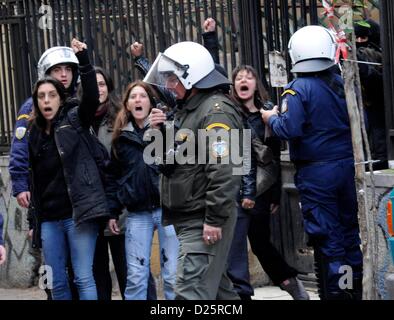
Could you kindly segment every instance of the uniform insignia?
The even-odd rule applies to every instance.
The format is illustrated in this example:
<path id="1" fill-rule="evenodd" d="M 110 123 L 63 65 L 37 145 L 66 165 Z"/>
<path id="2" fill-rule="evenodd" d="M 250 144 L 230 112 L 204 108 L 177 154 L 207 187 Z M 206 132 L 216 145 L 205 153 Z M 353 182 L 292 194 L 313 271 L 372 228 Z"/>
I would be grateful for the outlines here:
<path id="1" fill-rule="evenodd" d="M 31 117 L 27 114 L 22 114 L 18 116 L 17 121 L 24 119 L 28 119 L 27 120 Z"/>
<path id="2" fill-rule="evenodd" d="M 229 150 L 228 143 L 225 141 L 215 141 L 217 142 L 213 142 L 211 148 L 213 157 L 217 158 L 222 157 L 220 158 L 225 157 L 229 155 Z"/>
<path id="3" fill-rule="evenodd" d="M 281 96 L 283 97 L 284 95 L 289 94 L 294 95 L 292 96 L 296 95 L 296 92 L 294 90 L 288 89 L 284 91 Z"/>
<path id="4" fill-rule="evenodd" d="M 183 142 L 188 140 L 188 134 L 184 133 L 185 134 L 179 134 L 179 138 L 181 142 L 182 141 Z"/>
<path id="5" fill-rule="evenodd" d="M 287 98 L 284 98 L 282 101 L 281 105 L 281 109 L 280 112 L 282 113 L 286 113 L 288 111 L 288 107 Z"/>
<path id="6" fill-rule="evenodd" d="M 227 125 L 223 123 L 213 123 L 209 125 L 206 128 L 207 132 L 208 131 L 215 128 L 222 128 L 228 131 L 229 129 L 230 131 L 230 127 Z"/>
<path id="7" fill-rule="evenodd" d="M 15 137 L 20 140 L 25 136 L 27 130 L 26 127 L 17 127 L 15 133 Z"/>

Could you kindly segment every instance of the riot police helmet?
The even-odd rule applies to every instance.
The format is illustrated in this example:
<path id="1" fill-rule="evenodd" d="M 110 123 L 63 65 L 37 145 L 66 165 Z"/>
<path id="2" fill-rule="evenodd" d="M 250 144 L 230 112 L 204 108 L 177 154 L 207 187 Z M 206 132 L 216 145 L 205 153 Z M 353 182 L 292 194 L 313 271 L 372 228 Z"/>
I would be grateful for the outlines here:
<path id="1" fill-rule="evenodd" d="M 288 47 L 289 53 L 293 66 L 291 70 L 294 73 L 304 73 L 319 72 L 328 69 L 336 64 L 335 55 L 337 46 L 334 34 L 328 29 L 321 26 L 312 25 L 310 26 L 306 26 L 296 31 L 292 36 L 289 41 Z"/>
<path id="2" fill-rule="evenodd" d="M 186 90 L 190 90 L 191 88 L 206 89 L 228 84 L 230 84 L 229 80 L 215 68 L 214 60 L 208 50 L 201 45 L 197 43 L 189 41 L 183 41 L 175 44 L 171 46 L 162 53 L 159 54 L 149 71 L 144 79 L 145 82 L 156 85 L 169 87 L 169 79 L 173 78 L 172 75 L 176 75 L 177 79 L 182 83 Z"/>

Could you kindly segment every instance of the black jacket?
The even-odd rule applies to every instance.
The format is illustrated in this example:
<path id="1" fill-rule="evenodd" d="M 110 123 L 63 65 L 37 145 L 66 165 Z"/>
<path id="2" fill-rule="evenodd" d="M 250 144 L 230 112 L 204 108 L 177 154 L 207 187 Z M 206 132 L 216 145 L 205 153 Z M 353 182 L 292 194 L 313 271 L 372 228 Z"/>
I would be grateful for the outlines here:
<path id="1" fill-rule="evenodd" d="M 71 202 L 73 212 L 72 216 L 76 225 L 101 218 L 108 219 L 109 215 L 104 189 L 100 176 L 99 170 L 90 149 L 82 136 L 89 134 L 90 127 L 94 119 L 95 113 L 99 105 L 99 96 L 96 78 L 96 74 L 93 68 L 90 64 L 86 50 L 76 54 L 80 64 L 79 68 L 83 90 L 83 94 L 80 104 L 75 100 L 68 100 L 61 108 L 53 123 L 53 128 L 52 133 L 54 136 L 56 147 L 60 157 L 67 191 Z M 34 163 L 41 146 L 40 147 L 39 141 L 44 133 L 41 129 L 33 125 L 29 135 L 29 153 L 31 158 L 30 165 Z M 31 169 L 32 175 L 32 202 L 34 205 L 34 215 L 40 220 L 40 196 L 34 189 L 34 181 L 39 178 L 34 174 L 37 170 L 33 165 Z"/>
<path id="2" fill-rule="evenodd" d="M 280 165 L 280 161 L 281 147 L 279 139 L 273 136 L 265 137 L 265 125 L 261 120 L 261 116 L 260 112 L 251 113 L 244 111 L 244 127 L 251 130 L 251 139 L 259 139 L 273 151 L 274 159 Z M 257 162 L 255 158 L 256 155 L 252 148 L 252 157 L 251 161 L 252 167 L 249 174 L 242 176 L 242 182 L 240 194 L 240 198 L 243 199 L 245 198 L 256 201 L 256 168 Z M 281 195 L 281 171 L 279 168 L 277 181 L 266 193 L 270 192 L 271 203 L 279 204 Z"/>
<path id="3" fill-rule="evenodd" d="M 123 208 L 127 208 L 128 211 L 136 212 L 141 211 L 151 211 L 160 206 L 159 179 L 159 172 L 157 166 L 153 164 L 151 165 L 146 164 L 143 158 L 144 147 L 149 143 L 143 141 L 143 135 L 147 128 L 141 129 L 136 128 L 130 121 L 128 126 L 123 129 L 121 134 L 114 144 L 112 151 L 108 179 L 107 178 L 106 192 L 108 203 L 112 218 L 116 218 L 120 215 Z"/>
<path id="4" fill-rule="evenodd" d="M 208 32 L 204 32 L 202 35 L 204 42 L 204 46 L 210 53 L 216 65 L 220 63 L 219 54 L 219 43 L 217 33 L 216 31 L 212 31 Z"/>

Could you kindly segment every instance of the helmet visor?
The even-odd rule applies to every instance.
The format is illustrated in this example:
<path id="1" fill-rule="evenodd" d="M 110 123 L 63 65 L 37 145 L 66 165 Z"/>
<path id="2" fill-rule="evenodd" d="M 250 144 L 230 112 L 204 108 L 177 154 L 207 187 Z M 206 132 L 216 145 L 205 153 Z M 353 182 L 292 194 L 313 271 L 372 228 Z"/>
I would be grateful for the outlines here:
<path id="1" fill-rule="evenodd" d="M 160 52 L 143 80 L 145 82 L 154 85 L 164 87 L 171 89 L 176 87 L 180 81 L 178 77 L 186 72 L 187 68 L 181 65 L 175 61 L 169 58 Z"/>

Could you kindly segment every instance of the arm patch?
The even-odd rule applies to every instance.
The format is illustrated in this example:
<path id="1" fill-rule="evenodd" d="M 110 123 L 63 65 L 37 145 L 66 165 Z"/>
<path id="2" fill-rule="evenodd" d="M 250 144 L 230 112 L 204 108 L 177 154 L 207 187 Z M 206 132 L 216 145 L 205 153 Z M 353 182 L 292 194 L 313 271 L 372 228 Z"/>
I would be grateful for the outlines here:
<path id="1" fill-rule="evenodd" d="M 27 128 L 25 127 L 18 127 L 17 129 L 16 127 L 15 133 L 15 137 L 19 140 L 21 140 L 25 135 L 27 131 Z"/>

